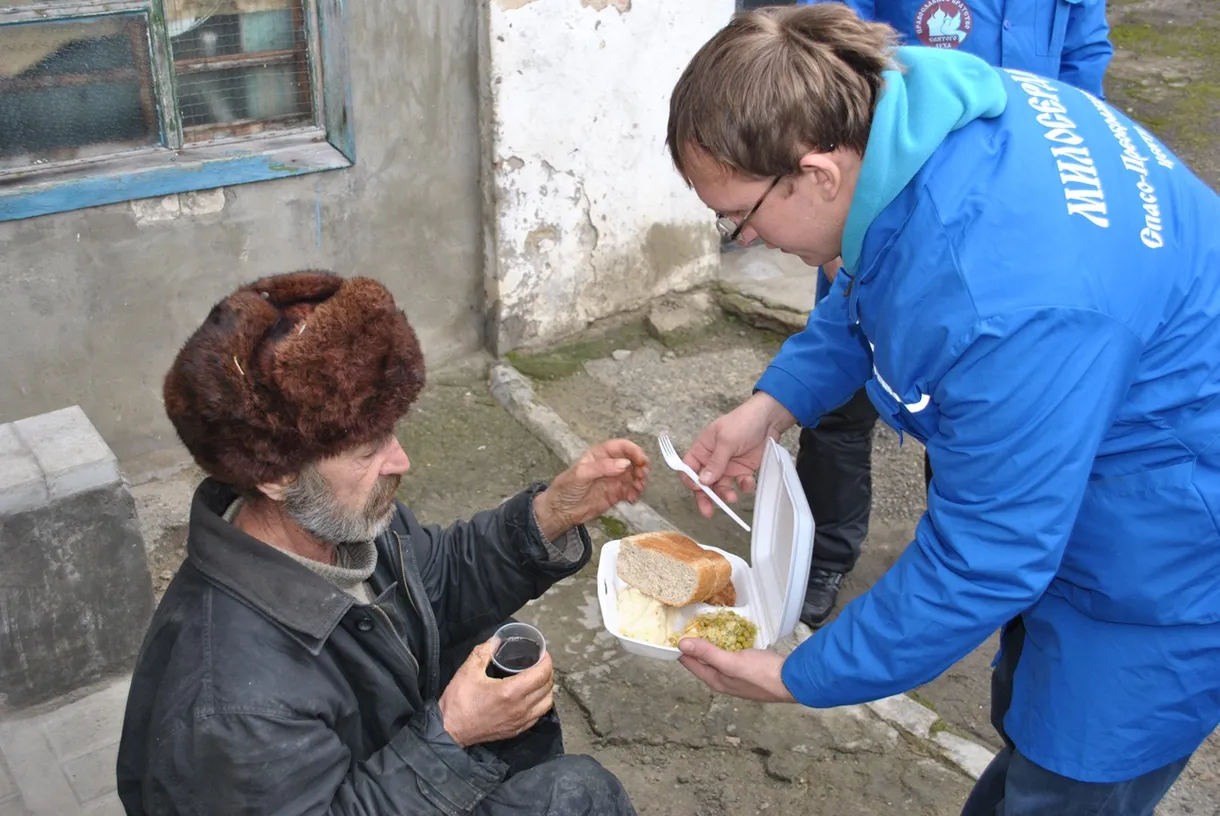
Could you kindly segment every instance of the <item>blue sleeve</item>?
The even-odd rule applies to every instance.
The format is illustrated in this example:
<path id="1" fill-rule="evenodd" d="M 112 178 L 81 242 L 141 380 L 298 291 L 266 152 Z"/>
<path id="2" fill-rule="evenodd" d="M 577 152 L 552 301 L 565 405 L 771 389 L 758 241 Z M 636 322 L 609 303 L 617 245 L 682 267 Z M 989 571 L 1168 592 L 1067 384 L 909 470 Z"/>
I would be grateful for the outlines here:
<path id="1" fill-rule="evenodd" d="M 1104 100 L 1103 78 L 1113 54 L 1113 47 L 1108 38 L 1109 31 L 1104 0 L 1082 0 L 1070 9 L 1060 63 L 1059 80 L 1084 90 Z"/>
<path id="2" fill-rule="evenodd" d="M 756 388 L 772 396 L 794 415 L 802 426 L 812 426 L 826 413 L 842 405 L 865 383 L 871 372 L 871 356 L 865 337 L 848 315 L 846 288 L 851 279 L 847 274 L 838 274 L 824 298 L 814 307 L 805 329 L 787 339 L 757 383 Z"/>
<path id="3" fill-rule="evenodd" d="M 875 0 L 798 0 L 797 5 L 810 5 L 821 4 L 827 2 L 836 2 L 846 5 L 850 8 L 860 17 L 866 20 L 875 21 L 876 17 L 875 10 Z"/>
<path id="4" fill-rule="evenodd" d="M 934 389 L 933 398 L 941 411 L 939 429 L 927 449 L 934 472 L 926 513 L 918 525 L 913 542 L 894 565 L 868 592 L 851 602 L 835 621 L 804 642 L 784 663 L 782 679 L 797 700 L 811 707 L 831 707 L 880 699 L 929 682 L 983 642 L 998 627 L 1032 605 L 1053 580 L 1081 503 L 1096 453 L 1128 389 L 1137 364 L 1141 344 L 1126 327 L 1095 311 L 1049 308 L 989 319 L 976 324 L 974 336 Z"/>

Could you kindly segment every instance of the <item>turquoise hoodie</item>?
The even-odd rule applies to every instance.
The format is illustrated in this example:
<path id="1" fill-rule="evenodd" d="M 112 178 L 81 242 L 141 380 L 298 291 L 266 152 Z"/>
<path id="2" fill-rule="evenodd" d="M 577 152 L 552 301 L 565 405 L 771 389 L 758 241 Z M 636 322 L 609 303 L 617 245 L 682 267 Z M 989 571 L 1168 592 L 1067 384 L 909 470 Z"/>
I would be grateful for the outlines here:
<path id="1" fill-rule="evenodd" d="M 946 136 L 978 118 L 994 118 L 1004 112 L 1007 100 L 1004 84 L 996 70 L 978 57 L 943 49 L 905 47 L 898 50 L 897 60 L 904 69 L 884 72 L 885 86 L 876 108 L 864 158 L 842 239 L 842 259 L 849 274 L 856 274 L 865 231 L 942 144 Z"/>

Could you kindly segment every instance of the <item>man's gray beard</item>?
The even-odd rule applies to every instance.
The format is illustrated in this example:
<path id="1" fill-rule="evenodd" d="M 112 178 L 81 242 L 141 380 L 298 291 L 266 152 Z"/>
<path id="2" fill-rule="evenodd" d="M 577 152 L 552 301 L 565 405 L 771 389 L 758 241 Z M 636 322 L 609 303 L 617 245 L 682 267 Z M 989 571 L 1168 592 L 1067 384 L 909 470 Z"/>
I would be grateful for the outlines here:
<path id="1" fill-rule="evenodd" d="M 339 505 L 327 481 L 313 466 L 306 466 L 285 493 L 284 511 L 300 526 L 319 540 L 337 545 L 370 541 L 382 534 L 388 527 L 394 511 L 394 495 L 401 480 L 400 476 L 384 476 L 379 478 L 363 508 L 354 512 Z"/>

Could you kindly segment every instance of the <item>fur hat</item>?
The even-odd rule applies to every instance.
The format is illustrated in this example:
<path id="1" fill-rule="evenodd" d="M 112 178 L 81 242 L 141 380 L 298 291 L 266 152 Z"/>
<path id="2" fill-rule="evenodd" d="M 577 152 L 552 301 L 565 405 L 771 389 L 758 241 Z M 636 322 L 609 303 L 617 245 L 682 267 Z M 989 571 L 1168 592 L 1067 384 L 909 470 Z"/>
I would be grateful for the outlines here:
<path id="1" fill-rule="evenodd" d="M 384 285 L 367 278 L 345 279 L 327 272 L 309 270 L 266 278 L 244 286 L 217 304 L 182 348 L 164 381 L 165 409 L 178 434 L 201 468 L 218 480 L 244 491 L 298 472 L 307 464 L 388 434 L 418 396 L 425 379 L 423 357 L 414 332 Z"/>

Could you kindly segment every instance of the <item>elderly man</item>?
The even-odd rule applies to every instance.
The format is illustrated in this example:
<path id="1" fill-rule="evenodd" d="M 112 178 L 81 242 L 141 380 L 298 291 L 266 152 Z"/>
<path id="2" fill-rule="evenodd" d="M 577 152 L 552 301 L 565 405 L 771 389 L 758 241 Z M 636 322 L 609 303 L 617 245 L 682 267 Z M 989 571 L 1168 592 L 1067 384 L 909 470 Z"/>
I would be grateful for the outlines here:
<path id="1" fill-rule="evenodd" d="M 490 634 L 512 613 L 588 563 L 591 543 L 582 525 L 621 500 L 636 501 L 647 481 L 648 459 L 636 445 L 619 439 L 595 447 L 548 486 L 534 485 L 494 509 L 445 529 L 423 526 L 393 497 L 410 461 L 392 432 L 424 384 L 424 362 L 414 333 L 387 290 L 376 281 L 305 271 L 254 282 L 220 302 L 181 350 L 164 383 L 165 407 L 179 435 L 207 476 L 193 499 L 187 558 L 153 618 L 131 686 L 118 761 L 119 794 L 128 814 L 384 814 L 548 814 L 634 814 L 619 781 L 589 757 L 566 756 L 553 706 L 550 658 L 508 679 L 489 678 Z"/>

